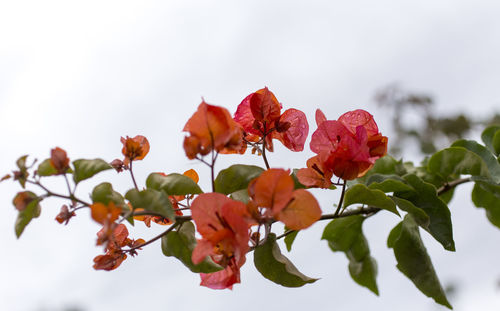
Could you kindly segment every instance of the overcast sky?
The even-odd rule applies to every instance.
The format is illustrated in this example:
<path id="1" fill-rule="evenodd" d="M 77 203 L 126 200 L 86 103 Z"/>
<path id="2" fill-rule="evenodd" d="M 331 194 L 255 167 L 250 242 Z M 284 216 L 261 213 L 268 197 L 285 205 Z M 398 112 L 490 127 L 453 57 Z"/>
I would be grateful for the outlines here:
<path id="1" fill-rule="evenodd" d="M 71 159 L 100 157 L 110 161 L 121 156 L 120 136 L 141 134 L 149 138 L 151 150 L 145 160 L 135 166 L 140 182 L 151 172 L 182 172 L 194 166 L 199 171 L 206 190 L 209 176 L 207 169 L 183 156 L 181 130 L 204 96 L 205 100 L 233 111 L 245 96 L 267 85 L 285 107 L 304 110 L 314 131 L 314 110 L 321 108 L 330 120 L 351 109 L 364 108 L 373 113 L 383 134 L 390 136 L 389 118 L 371 100 L 377 89 L 396 82 L 408 89 L 431 93 L 436 98 L 440 113 L 463 111 L 484 117 L 500 109 L 500 1 L 236 1 L 102 1 L 4 1 L 0 2 L 0 132 L 2 136 L 0 175 L 10 172 L 21 154 L 44 160 L 55 145 L 66 149 Z M 0 183 L 0 205 L 4 210 L 0 222 L 0 234 L 3 247 L 0 258 L 0 309 L 17 311 L 60 310 L 73 305 L 88 311 L 126 310 L 256 310 L 260 309 L 323 310 L 441 310 L 397 270 L 392 252 L 384 246 L 388 232 L 399 220 L 392 215 L 378 215 L 366 222 L 365 229 L 373 256 L 378 260 L 380 298 L 355 284 L 348 275 L 345 255 L 331 252 L 320 238 L 324 223 L 300 233 L 290 257 L 303 273 L 322 280 L 299 289 L 282 288 L 262 278 L 253 266 L 251 254 L 242 270 L 242 282 L 231 291 L 214 291 L 198 286 L 200 279 L 175 260 L 162 255 L 158 244 L 146 248 L 113 272 L 93 271 L 91 260 L 103 250 L 95 246 L 95 233 L 99 228 L 84 210 L 65 227 L 53 221 L 62 201 L 44 200 L 42 215 L 28 226 L 20 240 L 15 239 L 13 225 L 17 214 L 10 201 L 19 188 L 11 182 Z M 451 205 L 457 253 L 446 252 L 423 232 L 424 239 L 443 284 L 457 284 L 458 294 L 450 299 L 456 310 L 499 310 L 500 232 L 488 223 L 482 210 L 475 209 L 469 199 L 470 188 L 465 187 Z M 272 166 L 303 167 L 311 152 L 291 153 L 281 148 L 269 157 Z M 84 181 L 79 193 L 84 198 L 99 181 L 112 181 L 121 192 L 132 186 L 127 176 L 105 171 L 94 181 Z M 262 165 L 256 156 L 224 157 L 216 166 L 221 169 L 237 161 Z M 135 237 L 151 238 L 163 228 L 147 229 L 140 223 L 130 232 Z M 322 194 L 318 196 L 326 212 L 336 199 Z M 65 186 L 58 179 L 51 186 Z"/>

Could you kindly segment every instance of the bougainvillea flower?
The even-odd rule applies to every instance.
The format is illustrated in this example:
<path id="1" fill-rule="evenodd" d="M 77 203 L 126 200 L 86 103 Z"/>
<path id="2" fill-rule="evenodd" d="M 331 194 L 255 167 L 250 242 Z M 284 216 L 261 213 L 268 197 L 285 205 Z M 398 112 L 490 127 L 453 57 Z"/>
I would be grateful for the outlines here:
<path id="1" fill-rule="evenodd" d="M 138 135 L 133 138 L 126 136 L 126 138 L 121 137 L 121 141 L 123 145 L 122 153 L 125 157 L 123 163 L 126 167 L 132 161 L 138 160 L 142 160 L 149 153 L 150 147 L 148 140 L 143 135 Z"/>
<path id="2" fill-rule="evenodd" d="M 58 147 L 51 149 L 51 154 L 50 163 L 56 170 L 58 175 L 59 174 L 64 174 L 69 168 L 69 163 L 70 161 L 67 155 L 66 151 Z"/>
<path id="3" fill-rule="evenodd" d="M 294 230 L 300 230 L 308 227 L 320 219 L 322 213 L 318 203 L 314 196 L 307 191 L 303 189 L 294 190 L 294 183 L 292 178 L 287 170 L 279 169 L 269 169 L 249 184 L 248 192 L 251 199 L 247 205 L 249 211 L 254 218 L 258 212 L 260 218 L 264 217 L 267 218 L 272 217 L 284 223 L 287 228 Z"/>
<path id="4" fill-rule="evenodd" d="M 245 151 L 246 146 L 242 142 L 242 132 L 241 128 L 231 117 L 227 109 L 220 107 L 208 104 L 203 101 L 199 106 L 197 110 L 187 122 L 183 130 L 190 133 L 185 139 L 184 144 L 185 153 L 189 159 L 194 159 L 199 154 L 203 156 L 213 151 L 224 153 L 241 153 Z"/>
<path id="5" fill-rule="evenodd" d="M 281 105 L 276 98 L 274 94 L 266 87 L 249 95 L 240 103 L 234 116 L 234 120 L 240 124 L 244 131 L 244 137 L 246 141 L 254 143 L 263 141 L 265 136 L 265 145 L 267 150 L 273 151 L 273 144 L 272 139 L 277 139 L 282 142 L 284 146 L 293 151 L 302 151 L 307 137 L 309 128 L 305 114 L 297 109 L 288 109 L 281 115 Z"/>
<path id="6" fill-rule="evenodd" d="M 326 173 L 332 172 L 337 176 L 345 180 L 351 180 L 363 176 L 373 165 L 377 159 L 385 155 L 387 151 L 387 137 L 383 136 L 378 132 L 378 128 L 371 114 L 363 110 L 357 110 L 348 112 L 342 115 L 337 121 L 331 120 L 327 120 L 322 112 L 319 109 L 316 113 L 316 121 L 318 125 L 318 129 L 313 133 L 310 145 L 312 151 L 318 154 L 314 162 L 318 163 L 316 167 L 310 165 L 306 168 L 299 171 L 298 177 L 300 182 L 308 186 L 324 186 L 328 183 L 317 182 L 315 185 L 310 178 L 317 173 L 328 176 Z"/>
<path id="7" fill-rule="evenodd" d="M 198 242 L 192 254 L 192 260 L 194 264 L 201 263 L 208 255 L 217 263 L 226 269 L 217 272 L 206 274 L 201 274 L 201 285 L 214 289 L 223 289 L 227 288 L 231 289 L 233 284 L 240 282 L 240 268 L 245 262 L 245 256 L 249 249 L 249 224 L 247 221 L 248 215 L 245 204 L 241 202 L 233 200 L 220 193 L 208 193 L 199 195 L 191 204 L 192 217 L 198 230 L 202 237 Z"/>

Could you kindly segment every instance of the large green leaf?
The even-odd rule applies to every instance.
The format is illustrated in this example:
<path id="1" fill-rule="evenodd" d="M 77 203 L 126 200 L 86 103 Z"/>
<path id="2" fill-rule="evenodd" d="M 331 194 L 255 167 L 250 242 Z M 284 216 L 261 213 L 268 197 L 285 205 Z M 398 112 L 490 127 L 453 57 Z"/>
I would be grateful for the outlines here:
<path id="1" fill-rule="evenodd" d="M 436 188 L 431 184 L 425 182 L 415 175 L 412 174 L 404 176 L 404 178 L 408 184 L 414 188 L 414 191 L 402 192 L 394 193 L 394 196 L 410 201 L 416 206 L 424 211 L 429 216 L 430 222 L 427 230 L 435 239 L 441 243 L 446 250 L 453 251 L 455 250 L 450 212 L 447 205 L 437 196 Z"/>
<path id="2" fill-rule="evenodd" d="M 19 238 L 23 232 L 26 226 L 30 223 L 32 219 L 40 216 L 41 210 L 39 203 L 42 199 L 34 193 L 30 191 L 27 191 L 22 194 L 27 197 L 25 200 L 30 200 L 29 202 L 23 210 L 19 211 L 15 224 L 15 229 L 16 237 Z M 17 194 L 16 197 L 19 195 L 21 194 Z"/>
<path id="3" fill-rule="evenodd" d="M 362 184 L 356 184 L 348 189 L 345 193 L 344 202 L 343 206 L 344 208 L 350 205 L 355 204 L 365 204 L 370 206 L 374 206 L 379 208 L 387 210 L 399 216 L 399 214 L 393 201 L 388 197 L 387 197 L 383 191 L 375 189 L 371 189 Z"/>
<path id="4" fill-rule="evenodd" d="M 250 181 L 255 178 L 259 176 L 265 170 L 260 167 L 251 165 L 244 165 L 236 164 L 238 165 L 233 165 L 226 169 L 220 171 L 218 175 L 215 180 L 215 191 L 220 193 L 229 194 L 242 189 L 246 189 Z"/>
<path id="5" fill-rule="evenodd" d="M 91 196 L 93 202 L 98 202 L 102 203 L 106 205 L 111 201 L 117 206 L 121 206 L 126 205 L 123 196 L 119 193 L 113 190 L 111 183 L 107 182 L 104 182 L 94 187 Z"/>
<path id="6" fill-rule="evenodd" d="M 361 214 L 347 217 L 335 219 L 326 226 L 321 239 L 327 240 L 330 247 L 333 251 L 341 251 L 345 253 L 349 261 L 349 271 L 352 278 L 358 284 L 367 288 L 377 295 L 379 294 L 376 281 L 377 267 L 375 259 L 370 256 L 370 252 L 367 241 L 362 231 L 362 224 L 365 219 Z"/>
<path id="7" fill-rule="evenodd" d="M 187 176 L 181 174 L 175 173 L 170 174 L 166 176 L 158 173 L 152 173 L 147 177 L 146 184 L 147 188 L 158 190 L 163 190 L 169 195 L 178 195 L 199 194 L 203 192 L 196 182 Z"/>
<path id="8" fill-rule="evenodd" d="M 191 260 L 192 253 L 197 243 L 195 236 L 195 228 L 192 222 L 184 222 L 176 231 L 172 231 L 162 237 L 161 245 L 163 254 L 166 256 L 172 256 L 178 259 L 193 272 L 198 273 L 211 273 L 224 269 L 215 263 L 207 256 L 204 261 L 196 265 Z"/>
<path id="9" fill-rule="evenodd" d="M 297 268 L 284 256 L 282 254 L 276 241 L 276 235 L 270 232 L 265 243 L 255 248 L 254 255 L 254 263 L 258 271 L 266 278 L 280 285 L 287 287 L 299 287 L 309 283 L 314 283 L 317 279 L 308 277 L 297 270 Z"/>
<path id="10" fill-rule="evenodd" d="M 402 222 L 397 225 L 391 232 L 388 239 L 388 247 L 393 248 L 397 263 L 397 268 L 412 281 L 419 290 L 427 296 L 432 298 L 438 303 L 452 309 L 438 278 L 426 249 L 421 239 L 418 226 L 411 216 L 407 215 Z"/>
<path id="11" fill-rule="evenodd" d="M 298 230 L 295 230 L 285 236 L 284 239 L 285 244 L 288 252 L 290 252 L 292 248 L 293 243 L 295 240 L 295 239 L 299 232 Z M 289 229 L 285 227 L 285 232 L 289 231 Z"/>
<path id="12" fill-rule="evenodd" d="M 455 175 L 467 174 L 489 180 L 492 178 L 487 165 L 481 157 L 475 153 L 462 147 L 451 147 L 442 150 L 436 153 L 429 159 L 427 167 L 430 172 L 438 175 L 444 180 L 448 180 Z"/>
<path id="13" fill-rule="evenodd" d="M 397 197 L 391 197 L 391 198 L 401 210 L 405 211 L 409 214 L 413 216 L 414 220 L 422 227 L 427 230 L 430 223 L 430 219 L 428 215 L 424 212 L 424 210 L 417 207 L 411 202 L 407 200 Z"/>
<path id="14" fill-rule="evenodd" d="M 400 175 L 398 176 L 405 175 L 406 171 L 402 162 L 397 160 L 390 156 L 387 155 L 377 160 L 372 168 L 362 177 L 356 180 L 362 183 L 368 184 L 368 179 L 372 176 L 376 174 L 387 175 Z"/>
<path id="15" fill-rule="evenodd" d="M 462 147 L 467 149 L 473 152 L 482 158 L 486 164 L 489 172 L 494 182 L 499 183 L 500 181 L 500 164 L 490 150 L 474 141 L 470 140 L 458 140 L 452 144 L 452 147 Z"/>
<path id="16" fill-rule="evenodd" d="M 481 137 L 486 146 L 497 156 L 500 154 L 500 126 L 496 125 L 492 125 L 492 126 L 487 127 L 482 133 Z"/>
<path id="17" fill-rule="evenodd" d="M 130 201 L 134 209 L 141 208 L 147 211 L 156 213 L 162 216 L 171 220 L 175 220 L 175 213 L 168 197 L 163 191 L 159 191 L 151 189 L 148 189 L 140 191 L 136 189 L 131 189 L 126 193 L 125 198 Z"/>
<path id="18" fill-rule="evenodd" d="M 90 160 L 84 159 L 80 159 L 73 161 L 74 169 L 73 179 L 77 184 L 81 181 L 92 177 L 98 173 L 105 170 L 112 169 L 112 166 L 105 161 L 101 159 L 94 159 Z"/>
<path id="19" fill-rule="evenodd" d="M 51 160 L 50 159 L 46 159 L 40 163 L 37 169 L 37 174 L 40 176 L 44 177 L 48 176 L 57 175 L 58 173 L 55 167 L 51 164 Z"/>
<path id="20" fill-rule="evenodd" d="M 368 179 L 367 184 L 370 189 L 377 189 L 382 191 L 386 193 L 391 192 L 406 191 L 410 191 L 413 189 L 405 183 L 404 179 L 397 175 L 390 175 L 374 174 Z"/>
<path id="21" fill-rule="evenodd" d="M 481 207 L 485 209 L 487 217 L 492 224 L 500 228 L 500 186 L 491 184 L 484 182 L 476 182 L 472 192 L 472 200 L 477 207 Z"/>

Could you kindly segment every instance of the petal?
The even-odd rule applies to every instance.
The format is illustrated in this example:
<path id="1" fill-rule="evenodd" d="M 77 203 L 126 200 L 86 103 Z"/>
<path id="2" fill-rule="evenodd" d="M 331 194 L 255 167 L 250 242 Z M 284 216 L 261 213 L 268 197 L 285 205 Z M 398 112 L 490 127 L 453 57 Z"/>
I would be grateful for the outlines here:
<path id="1" fill-rule="evenodd" d="M 192 253 L 192 255 L 191 259 L 193 263 L 194 264 L 198 264 L 202 262 L 205 258 L 213 253 L 213 249 L 214 247 L 210 241 L 202 239 L 203 240 L 198 240 L 198 241 Z"/>
<path id="2" fill-rule="evenodd" d="M 302 111 L 293 108 L 287 110 L 280 116 L 279 123 L 284 124 L 288 123 L 289 125 L 288 129 L 283 132 L 273 132 L 273 136 L 282 142 L 284 146 L 293 151 L 302 151 L 304 148 L 304 144 L 306 139 L 308 135 L 309 127 L 306 116 Z"/>
<path id="3" fill-rule="evenodd" d="M 255 191 L 254 197 L 255 199 L 255 203 L 260 207 L 266 207 L 272 209 L 273 213 L 276 213 L 283 209 L 290 200 L 294 189 L 294 182 L 288 171 L 281 169 L 269 169 L 260 175 L 255 183 L 253 191 Z"/>
<path id="4" fill-rule="evenodd" d="M 240 272 L 239 267 L 230 265 L 229 265 L 223 270 L 208 274 L 200 273 L 201 281 L 200 285 L 208 287 L 212 289 L 232 289 L 232 285 L 236 283 L 240 283 Z"/>
<path id="5" fill-rule="evenodd" d="M 319 109 L 317 109 L 315 114 L 315 118 L 317 126 L 318 126 L 323 122 L 327 120 L 323 112 Z"/>
<path id="6" fill-rule="evenodd" d="M 356 133 L 356 128 L 359 126 L 363 126 L 366 130 L 369 136 L 378 135 L 378 127 L 371 114 L 364 110 L 359 109 L 345 113 L 340 117 L 339 117 L 338 121 L 345 125 L 353 134 Z"/>
<path id="7" fill-rule="evenodd" d="M 282 210 L 276 215 L 277 219 L 285 224 L 288 229 L 295 230 L 301 230 L 307 228 L 320 219 L 322 212 L 316 199 L 311 193 L 303 189 L 294 190 L 292 201 Z"/>
<path id="8" fill-rule="evenodd" d="M 281 108 L 280 104 L 272 92 L 266 87 L 255 92 L 250 98 L 250 108 L 254 119 L 258 121 L 270 123 L 276 120 L 280 117 L 280 112 Z"/>

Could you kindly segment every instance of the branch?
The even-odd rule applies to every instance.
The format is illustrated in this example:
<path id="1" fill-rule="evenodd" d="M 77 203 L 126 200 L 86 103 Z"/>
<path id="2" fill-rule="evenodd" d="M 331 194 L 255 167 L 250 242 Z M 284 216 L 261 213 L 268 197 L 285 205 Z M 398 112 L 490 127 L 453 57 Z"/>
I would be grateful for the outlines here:
<path id="1" fill-rule="evenodd" d="M 443 194 L 457 186 L 464 183 L 471 182 L 472 180 L 471 176 L 466 178 L 458 179 L 448 183 L 446 183 L 441 187 L 438 190 L 437 188 L 437 192 L 438 196 Z"/>

